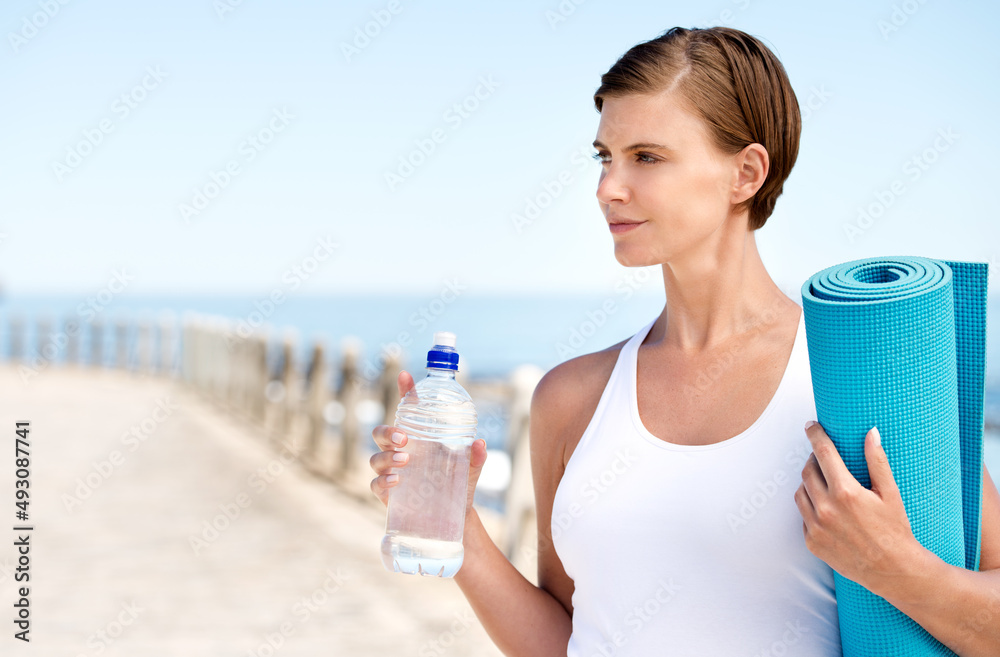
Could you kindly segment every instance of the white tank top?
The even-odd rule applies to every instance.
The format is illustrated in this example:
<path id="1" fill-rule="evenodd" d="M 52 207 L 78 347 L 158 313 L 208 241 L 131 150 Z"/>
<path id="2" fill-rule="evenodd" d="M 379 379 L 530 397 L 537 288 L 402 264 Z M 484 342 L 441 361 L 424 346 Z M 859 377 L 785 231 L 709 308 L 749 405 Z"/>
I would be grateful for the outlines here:
<path id="1" fill-rule="evenodd" d="M 568 575 L 574 580 L 572 632 L 567 657 L 734 656 L 776 655 L 822 657 L 842 655 L 832 569 L 805 548 L 801 518 L 793 498 L 811 448 L 802 425 L 816 417 L 803 318 L 801 314 L 792 352 L 777 391 L 759 418 L 742 433 L 716 444 L 697 446 L 671 444 L 651 435 L 639 417 L 636 391 L 637 351 L 656 319 L 632 337 L 622 348 L 596 411 L 569 461 L 554 498 L 551 528 L 554 546 Z M 705 373 L 710 377 L 726 375 L 722 369 Z"/>

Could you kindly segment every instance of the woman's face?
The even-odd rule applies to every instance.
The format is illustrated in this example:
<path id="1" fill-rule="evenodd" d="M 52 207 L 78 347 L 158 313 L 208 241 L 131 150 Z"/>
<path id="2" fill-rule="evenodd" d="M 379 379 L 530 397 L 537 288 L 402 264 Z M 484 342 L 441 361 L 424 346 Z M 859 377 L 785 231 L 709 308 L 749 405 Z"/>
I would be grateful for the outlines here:
<path id="1" fill-rule="evenodd" d="M 701 252 L 711 253 L 713 241 L 729 216 L 738 171 L 734 156 L 728 156 L 715 147 L 702 120 L 684 108 L 674 92 L 604 98 L 595 147 L 603 165 L 597 192 L 599 203 L 613 236 L 616 259 L 624 266 L 643 266 L 661 264 Z M 642 222 L 625 230 L 617 230 L 610 224 L 621 220 Z"/>

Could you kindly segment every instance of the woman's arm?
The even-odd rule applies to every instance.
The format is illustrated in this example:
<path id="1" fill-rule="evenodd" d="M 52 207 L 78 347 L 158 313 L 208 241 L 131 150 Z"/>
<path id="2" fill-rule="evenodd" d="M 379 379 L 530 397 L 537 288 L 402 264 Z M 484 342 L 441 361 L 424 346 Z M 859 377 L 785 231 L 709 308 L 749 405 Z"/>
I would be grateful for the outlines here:
<path id="1" fill-rule="evenodd" d="M 922 546 L 914 537 L 899 493 L 876 429 L 869 432 L 865 441 L 865 453 L 872 484 L 871 490 L 865 489 L 848 471 L 831 440 L 818 423 L 806 429 L 814 450 L 803 471 L 803 483 L 794 496 L 804 522 L 807 547 L 842 575 L 862 585 L 909 616 L 943 644 L 962 657 L 1000 655 L 1000 495 L 984 465 L 983 475 L 981 555 L 979 572 L 950 565 Z"/>
<path id="2" fill-rule="evenodd" d="M 565 657 L 572 626 L 570 601 L 572 581 L 565 573 L 552 546 L 549 522 L 554 494 L 562 473 L 562 435 L 569 423 L 562 420 L 567 412 L 565 395 L 560 393 L 565 367 L 557 366 L 539 381 L 532 398 L 529 429 L 532 473 L 538 522 L 538 586 L 533 585 L 510 563 L 488 535 L 474 509 L 470 505 L 464 537 L 465 560 L 455 579 L 486 631 L 503 653 L 509 657 Z"/>
<path id="3" fill-rule="evenodd" d="M 911 558 L 902 560 L 901 567 L 908 567 L 894 584 L 887 582 L 882 596 L 960 656 L 1000 655 L 1000 495 L 984 465 L 983 478 L 982 527 L 980 572 L 971 571 L 948 564 L 917 543 Z"/>
<path id="4" fill-rule="evenodd" d="M 464 539 L 465 561 L 454 578 L 469 602 L 476 615 L 497 647 L 508 657 L 565 657 L 571 621 L 569 615 L 556 598 L 545 590 L 532 584 L 513 566 L 488 535 L 476 513 L 473 509 L 467 516 Z"/>
<path id="5" fill-rule="evenodd" d="M 541 578 L 537 588 L 516 570 L 490 538 L 472 504 L 476 485 L 487 456 L 484 440 L 478 439 L 472 445 L 463 542 L 465 560 L 454 578 L 494 643 L 509 657 L 564 657 L 572 624 L 566 605 L 568 594 L 565 586 L 554 588 L 552 576 Z M 564 415 L 554 381 L 566 377 L 553 373 L 566 367 L 562 364 L 544 377 L 535 389 L 530 412 L 530 426 L 532 465 L 537 504 L 547 517 L 551 510 L 552 497 L 562 469 L 560 433 L 566 425 L 558 419 Z M 379 425 L 373 429 L 372 436 L 380 451 L 371 457 L 370 464 L 377 475 L 371 482 L 371 491 L 386 505 L 390 492 L 399 483 L 400 471 L 405 477 L 406 455 L 396 449 L 405 445 L 408 438 L 391 425 Z M 414 385 L 411 375 L 404 371 L 397 377 L 400 398 Z M 539 549 L 539 570 L 555 558 L 553 550 Z M 548 528 L 539 536 L 539 546 L 548 540 Z M 399 442 L 394 442 L 392 435 L 400 432 Z M 402 455 L 402 461 L 396 462 L 393 457 Z M 553 572 L 552 566 L 546 566 L 546 572 Z"/>

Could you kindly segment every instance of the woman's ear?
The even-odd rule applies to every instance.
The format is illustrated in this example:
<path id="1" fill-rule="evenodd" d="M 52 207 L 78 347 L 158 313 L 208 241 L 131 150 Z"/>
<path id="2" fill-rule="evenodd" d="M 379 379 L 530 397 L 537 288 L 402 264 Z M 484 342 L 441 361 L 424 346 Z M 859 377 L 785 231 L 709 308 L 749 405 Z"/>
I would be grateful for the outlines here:
<path id="1" fill-rule="evenodd" d="M 735 158 L 736 172 L 733 190 L 732 203 L 738 204 L 752 197 L 765 182 L 769 168 L 769 158 L 766 150 L 760 143 L 753 143 L 746 146 Z"/>

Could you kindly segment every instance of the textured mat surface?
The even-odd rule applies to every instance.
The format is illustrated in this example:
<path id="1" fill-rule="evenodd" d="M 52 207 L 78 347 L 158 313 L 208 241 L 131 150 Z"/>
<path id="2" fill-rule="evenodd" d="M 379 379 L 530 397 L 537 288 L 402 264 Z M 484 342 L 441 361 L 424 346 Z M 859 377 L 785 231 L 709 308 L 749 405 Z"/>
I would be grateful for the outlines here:
<path id="1" fill-rule="evenodd" d="M 830 436 L 852 474 L 867 488 L 870 484 L 863 448 L 866 431 L 877 425 L 915 536 L 921 544 L 952 565 L 978 570 L 979 560 L 986 324 L 987 264 L 902 256 L 857 260 L 829 267 L 807 280 L 801 289 L 818 421 Z M 953 655 L 909 617 L 855 582 L 834 573 L 843 650 L 846 657 Z"/>

